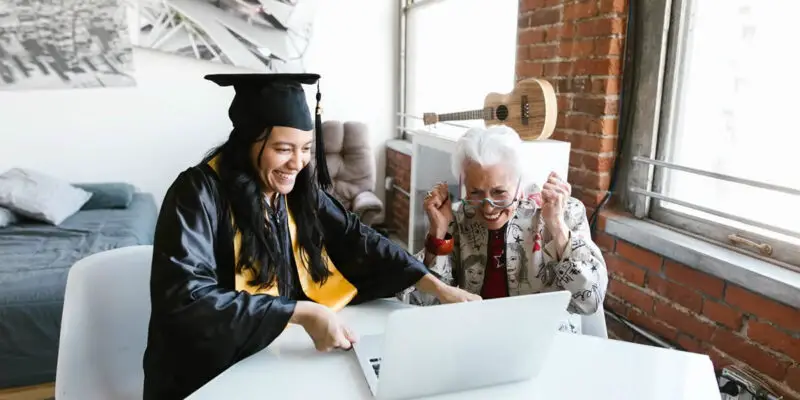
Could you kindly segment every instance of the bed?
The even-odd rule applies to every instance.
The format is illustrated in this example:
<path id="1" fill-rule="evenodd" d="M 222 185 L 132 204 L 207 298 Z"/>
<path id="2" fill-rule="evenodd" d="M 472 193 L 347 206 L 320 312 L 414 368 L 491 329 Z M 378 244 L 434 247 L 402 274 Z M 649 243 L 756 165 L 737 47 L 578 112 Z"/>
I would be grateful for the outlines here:
<path id="1" fill-rule="evenodd" d="M 27 221 L 0 228 L 0 389 L 38 384 L 55 381 L 59 334 L 63 299 L 67 276 L 70 268 L 76 261 L 88 255 L 110 249 L 135 245 L 152 244 L 158 210 L 152 194 L 138 192 L 134 194 L 127 208 L 82 210 L 70 216 L 57 226 L 44 223 Z"/>

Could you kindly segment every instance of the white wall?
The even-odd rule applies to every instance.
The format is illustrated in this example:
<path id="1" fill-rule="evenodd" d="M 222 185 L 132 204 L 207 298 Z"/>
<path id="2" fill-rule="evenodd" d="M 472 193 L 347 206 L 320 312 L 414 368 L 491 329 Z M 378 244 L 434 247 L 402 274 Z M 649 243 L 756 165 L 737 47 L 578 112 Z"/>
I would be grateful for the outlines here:
<path id="1" fill-rule="evenodd" d="M 231 128 L 226 111 L 234 91 L 201 79 L 207 73 L 252 72 L 218 64 L 214 64 L 137 48 L 135 52 L 137 87 L 122 89 L 87 89 L 54 91 L 0 92 L 0 172 L 16 166 L 32 168 L 72 181 L 128 181 L 145 191 L 154 193 L 159 203 L 171 182 L 180 171 L 198 162 L 209 149 L 227 138 Z M 307 54 L 307 69 L 322 74 L 325 119 L 359 119 L 370 125 L 376 156 L 380 156 L 378 190 L 383 198 L 382 182 L 384 174 L 383 143 L 392 136 L 396 92 L 396 43 L 397 7 L 394 1 L 343 0 L 335 2 L 320 2 L 313 40 Z M 309 100 L 313 102 L 314 88 L 308 86 Z"/>
<path id="2" fill-rule="evenodd" d="M 73 182 L 106 181 L 128 181 L 145 191 L 154 193 L 159 203 L 169 185 L 180 171 L 198 162 L 207 150 L 225 139 L 231 129 L 226 110 L 233 94 L 202 78 L 207 73 L 237 72 L 239 69 L 137 48 L 134 53 L 137 84 L 135 88 L 88 89 L 42 91 L 0 92 L 0 170 L 15 167 L 32 168 Z"/>
<path id="3" fill-rule="evenodd" d="M 366 123 L 370 129 L 372 144 L 377 163 L 377 176 L 376 193 L 380 199 L 385 199 L 383 184 L 385 173 L 385 142 L 396 137 L 396 120 L 399 74 L 399 3 L 395 0 L 338 0 L 334 1 L 321 1 L 315 24 L 314 37 L 319 38 L 310 45 L 306 67 L 309 72 L 319 73 L 322 77 L 320 84 L 325 119 L 358 120 Z M 313 90 L 309 90 L 309 98 L 313 99 Z"/>

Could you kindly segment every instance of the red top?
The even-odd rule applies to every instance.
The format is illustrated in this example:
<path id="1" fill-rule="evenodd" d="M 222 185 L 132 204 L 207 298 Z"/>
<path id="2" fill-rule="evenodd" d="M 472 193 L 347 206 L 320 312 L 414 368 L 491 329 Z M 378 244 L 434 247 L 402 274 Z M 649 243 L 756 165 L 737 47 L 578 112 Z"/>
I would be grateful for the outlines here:
<path id="1" fill-rule="evenodd" d="M 481 295 L 483 299 L 499 298 L 508 296 L 507 280 L 507 276 L 504 253 L 505 247 L 505 242 L 504 237 L 505 227 L 498 230 L 490 230 L 489 234 L 488 253 L 489 257 L 485 272 Z"/>

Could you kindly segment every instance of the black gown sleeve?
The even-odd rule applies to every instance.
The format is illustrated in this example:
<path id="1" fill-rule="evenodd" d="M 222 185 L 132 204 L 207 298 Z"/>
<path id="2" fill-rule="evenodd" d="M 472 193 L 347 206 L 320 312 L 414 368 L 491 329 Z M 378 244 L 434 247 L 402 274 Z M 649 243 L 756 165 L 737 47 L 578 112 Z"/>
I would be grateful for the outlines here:
<path id="1" fill-rule="evenodd" d="M 324 230 L 326 248 L 336 266 L 342 273 L 359 291 L 354 303 L 372 300 L 378 298 L 393 297 L 397 293 L 415 284 L 429 271 L 422 263 L 397 244 L 360 221 L 356 214 L 346 210 L 341 203 L 326 192 L 319 191 L 319 217 Z"/>
<path id="2" fill-rule="evenodd" d="M 144 361 L 145 377 L 145 398 L 183 398 L 238 361 L 268 346 L 285 329 L 297 303 L 291 298 L 256 295 L 235 291 L 232 284 L 234 271 L 233 258 L 219 257 L 214 249 L 218 246 L 232 246 L 231 234 L 221 234 L 219 215 L 230 215 L 218 212 L 218 196 L 208 176 L 195 168 L 183 172 L 168 190 L 162 205 L 156 228 L 151 273 L 151 317 L 147 348 Z M 220 281 L 229 281 L 230 285 L 222 285 Z"/>

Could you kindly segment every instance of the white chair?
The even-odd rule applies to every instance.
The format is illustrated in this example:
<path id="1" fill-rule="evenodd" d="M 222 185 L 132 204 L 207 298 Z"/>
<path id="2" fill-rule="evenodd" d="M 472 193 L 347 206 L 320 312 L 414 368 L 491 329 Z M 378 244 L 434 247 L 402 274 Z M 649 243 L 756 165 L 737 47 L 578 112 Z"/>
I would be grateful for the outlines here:
<path id="1" fill-rule="evenodd" d="M 70 270 L 67 281 L 61 325 L 55 389 L 56 400 L 142 399 L 143 379 L 142 360 L 146 344 L 150 311 L 149 284 L 152 246 L 132 246 L 96 253 L 76 262 Z"/>
<path id="2" fill-rule="evenodd" d="M 581 316 L 581 330 L 583 335 L 587 335 L 599 337 L 604 339 L 608 339 L 605 311 L 602 302 L 594 314 Z"/>

